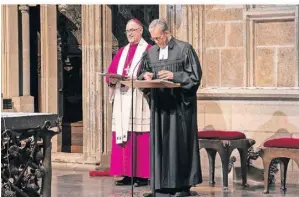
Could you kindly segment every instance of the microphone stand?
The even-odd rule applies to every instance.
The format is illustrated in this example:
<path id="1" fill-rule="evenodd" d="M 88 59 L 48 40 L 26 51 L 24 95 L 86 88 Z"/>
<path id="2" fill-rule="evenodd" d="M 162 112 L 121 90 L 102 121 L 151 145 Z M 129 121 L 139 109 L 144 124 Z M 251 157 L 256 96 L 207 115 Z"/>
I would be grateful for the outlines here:
<path id="1" fill-rule="evenodd" d="M 133 116 L 134 105 L 133 107 L 134 101 L 133 97 L 134 93 L 133 82 L 134 73 L 140 62 L 146 57 L 146 53 L 144 53 L 141 58 L 136 64 L 134 69 L 133 70 L 131 76 L 131 97 L 132 95 L 131 100 L 131 135 L 132 143 L 131 148 L 132 154 L 131 165 L 132 169 L 131 186 L 131 196 L 133 197 L 134 187 L 133 183 L 134 185 L 135 168 L 134 155 L 135 157 L 134 148 L 134 142 L 133 131 L 134 127 L 133 125 L 134 121 Z"/>
<path id="2" fill-rule="evenodd" d="M 131 77 L 132 96 L 131 103 L 132 107 L 131 105 L 132 114 L 131 121 L 132 139 L 132 154 L 133 152 L 134 151 L 133 146 L 134 141 L 133 140 L 133 91 L 134 93 L 133 86 L 133 77 L 135 70 L 138 66 L 138 65 L 147 55 L 147 53 L 144 53 L 143 55 L 136 65 L 136 66 L 133 71 Z M 155 182 L 155 151 L 150 151 L 150 155 L 153 154 L 153 163 L 153 178 L 152 182 L 153 188 L 153 197 L 156 197 Z M 135 169 L 135 165 L 134 167 L 133 164 L 135 164 L 134 159 L 134 154 L 133 154 L 132 155 L 132 177 L 133 175 L 133 170 Z M 154 148 L 155 146 L 155 132 L 154 132 L 150 134 L 153 135 L 153 139 L 152 144 Z M 131 179 L 131 183 L 132 197 L 133 197 L 133 179 Z M 154 121 L 154 118 L 153 120 L 150 121 Z M 150 162 L 151 164 L 151 161 Z"/>
<path id="3" fill-rule="evenodd" d="M 152 154 L 152 158 L 153 162 L 152 161 L 153 167 L 152 165 L 153 173 L 152 171 L 153 175 L 152 186 L 153 197 L 156 197 L 155 181 L 155 155 L 156 157 L 155 152 L 155 131 L 152 131 L 151 135 L 153 136 L 152 138 L 152 142 L 151 142 L 153 147 L 151 147 L 153 151 L 154 152 L 150 154 Z M 156 101 L 156 96 L 152 99 L 155 99 L 154 101 L 155 105 L 157 103 Z M 150 121 L 156 121 L 155 120 L 155 118 L 152 118 L 154 119 Z M 156 94 L 156 90 L 152 90 L 155 91 Z M 153 124 L 154 126 L 155 122 Z"/>

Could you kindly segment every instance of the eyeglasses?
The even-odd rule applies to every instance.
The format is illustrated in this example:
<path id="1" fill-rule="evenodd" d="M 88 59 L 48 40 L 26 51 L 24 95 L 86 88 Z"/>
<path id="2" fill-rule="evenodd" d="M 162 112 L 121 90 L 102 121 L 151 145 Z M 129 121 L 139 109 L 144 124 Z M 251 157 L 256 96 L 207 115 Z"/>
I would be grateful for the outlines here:
<path id="1" fill-rule="evenodd" d="M 161 40 L 164 35 L 164 32 L 161 36 L 157 37 L 151 37 L 152 42 L 153 41 L 157 41 L 157 42 Z"/>
<path id="2" fill-rule="evenodd" d="M 124 34 L 128 34 L 136 31 L 141 28 L 137 28 L 135 29 L 130 29 L 125 31 Z"/>

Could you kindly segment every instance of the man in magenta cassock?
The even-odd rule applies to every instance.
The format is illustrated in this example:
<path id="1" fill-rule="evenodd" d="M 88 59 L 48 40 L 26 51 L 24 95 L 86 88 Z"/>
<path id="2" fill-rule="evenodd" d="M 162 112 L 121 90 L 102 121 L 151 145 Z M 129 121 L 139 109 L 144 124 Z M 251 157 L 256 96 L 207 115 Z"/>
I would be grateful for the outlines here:
<path id="1" fill-rule="evenodd" d="M 143 94 L 138 88 L 134 89 L 133 96 L 134 101 L 133 108 L 133 131 L 131 131 L 131 107 L 132 90 L 120 84 L 118 80 L 114 78 L 106 78 L 109 88 L 109 96 L 110 102 L 113 102 L 112 133 L 112 148 L 110 170 L 111 175 L 124 177 L 121 181 L 116 181 L 116 185 L 130 185 L 132 177 L 134 179 L 134 186 L 138 186 L 147 185 L 150 174 L 150 155 L 149 144 L 150 136 L 149 132 L 150 128 L 150 111 L 147 101 L 144 99 Z M 108 72 L 126 76 L 134 76 L 135 78 L 139 68 L 139 64 L 143 53 L 151 47 L 142 37 L 143 27 L 140 21 L 136 19 L 130 19 L 126 26 L 126 35 L 129 43 L 118 50 L 109 67 Z M 134 159 L 135 167 L 134 178 L 132 175 L 132 159 L 134 153 Z M 132 153 L 132 136 L 133 134 L 134 146 L 134 150 Z"/>

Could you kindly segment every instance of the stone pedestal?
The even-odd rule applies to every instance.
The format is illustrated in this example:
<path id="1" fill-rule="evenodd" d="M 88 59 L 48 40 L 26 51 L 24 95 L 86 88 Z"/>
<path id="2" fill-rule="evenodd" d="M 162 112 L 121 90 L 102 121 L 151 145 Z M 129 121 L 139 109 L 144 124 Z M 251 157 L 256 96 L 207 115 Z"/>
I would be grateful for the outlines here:
<path id="1" fill-rule="evenodd" d="M 22 96 L 18 97 L 12 97 L 13 106 L 16 111 L 19 112 L 34 112 L 34 97 L 30 96 Z"/>

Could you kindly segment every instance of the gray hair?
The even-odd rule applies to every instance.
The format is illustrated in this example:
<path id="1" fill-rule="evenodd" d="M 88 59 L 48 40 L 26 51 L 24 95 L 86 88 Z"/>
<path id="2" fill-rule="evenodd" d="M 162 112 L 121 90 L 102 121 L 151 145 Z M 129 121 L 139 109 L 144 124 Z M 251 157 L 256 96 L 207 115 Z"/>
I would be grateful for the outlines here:
<path id="1" fill-rule="evenodd" d="M 163 32 L 168 31 L 168 27 L 167 23 L 165 19 L 156 19 L 152 21 L 149 26 L 149 32 L 150 32 L 155 28 L 158 26 L 160 27 Z"/>

